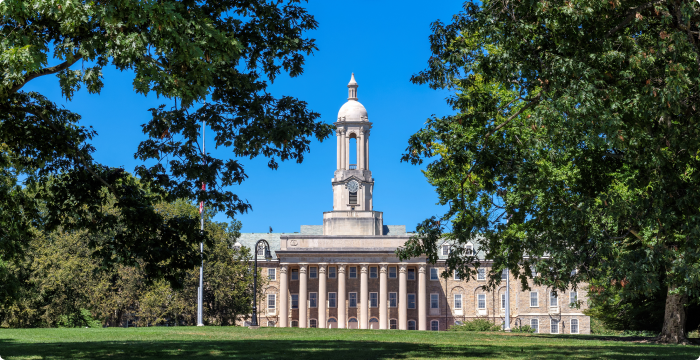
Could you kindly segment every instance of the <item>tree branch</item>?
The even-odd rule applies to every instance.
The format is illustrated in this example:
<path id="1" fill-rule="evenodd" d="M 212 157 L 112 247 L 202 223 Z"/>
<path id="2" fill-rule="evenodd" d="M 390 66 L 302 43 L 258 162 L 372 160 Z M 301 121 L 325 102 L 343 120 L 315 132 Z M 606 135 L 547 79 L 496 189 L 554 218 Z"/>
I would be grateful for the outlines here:
<path id="1" fill-rule="evenodd" d="M 77 54 L 72 61 L 66 61 L 58 65 L 51 67 L 45 68 L 37 72 L 26 75 L 21 83 L 14 86 L 10 89 L 10 94 L 14 93 L 21 89 L 25 84 L 34 79 L 41 76 L 53 74 L 61 71 L 68 68 L 74 64 L 82 58 L 82 54 Z"/>
<path id="2" fill-rule="evenodd" d="M 635 17 L 637 13 L 650 7 L 658 3 L 664 2 L 666 0 L 655 0 L 657 1 L 652 1 L 636 8 L 632 8 L 628 13 L 627 18 L 621 23 L 607 33 L 606 38 L 608 38 L 621 29 L 628 25 Z"/>
<path id="3" fill-rule="evenodd" d="M 533 105 L 539 102 L 539 100 L 541 97 L 542 93 L 540 92 L 535 98 L 531 99 L 529 103 L 521 108 L 520 110 L 511 116 L 504 122 L 497 126 L 491 131 L 485 135 L 484 140 L 488 139 L 489 137 L 502 128 L 515 118 L 521 114 L 521 113 L 529 108 Z"/>

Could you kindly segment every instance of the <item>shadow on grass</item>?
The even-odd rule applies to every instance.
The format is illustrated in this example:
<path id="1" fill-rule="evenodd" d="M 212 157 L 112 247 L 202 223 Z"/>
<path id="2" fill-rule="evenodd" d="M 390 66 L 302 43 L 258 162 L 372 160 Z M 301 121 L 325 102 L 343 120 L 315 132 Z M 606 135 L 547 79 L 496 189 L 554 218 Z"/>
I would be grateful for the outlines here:
<path id="1" fill-rule="evenodd" d="M 638 344 L 628 344 L 617 346 L 577 346 L 581 343 L 569 347 L 558 344 L 545 343 L 539 344 L 501 343 L 477 345 L 408 343 L 404 342 L 372 341 L 318 340 L 207 340 L 203 339 L 199 341 L 167 341 L 163 340 L 145 341 L 99 341 L 47 343 L 23 343 L 12 340 L 0 340 L 0 355 L 9 360 L 27 358 L 76 359 L 133 359 L 179 358 L 186 359 L 219 358 L 292 359 L 296 360 L 309 359 L 399 359 L 422 358 L 539 358 L 556 359 L 573 358 L 642 359 L 686 358 L 695 359 L 700 353 L 696 347 L 669 347 Z"/>

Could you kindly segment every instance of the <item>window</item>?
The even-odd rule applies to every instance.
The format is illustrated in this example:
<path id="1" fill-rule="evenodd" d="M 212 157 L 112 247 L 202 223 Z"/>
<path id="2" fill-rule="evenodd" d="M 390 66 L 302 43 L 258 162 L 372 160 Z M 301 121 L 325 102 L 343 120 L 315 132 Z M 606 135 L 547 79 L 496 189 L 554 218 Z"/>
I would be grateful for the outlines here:
<path id="1" fill-rule="evenodd" d="M 291 308 L 294 309 L 298 309 L 298 294 L 292 294 L 291 297 Z"/>
<path id="2" fill-rule="evenodd" d="M 407 269 L 407 280 L 415 280 L 415 269 L 411 268 Z"/>
<path id="3" fill-rule="evenodd" d="M 337 268 L 335 267 L 328 267 L 328 278 L 333 279 L 335 279 L 337 276 Z"/>
<path id="4" fill-rule="evenodd" d="M 378 293 L 376 292 L 370 292 L 369 295 L 369 306 L 373 308 L 376 308 L 378 305 Z"/>
<path id="5" fill-rule="evenodd" d="M 299 270 L 297 269 L 292 269 L 291 272 L 291 280 L 294 281 L 298 280 L 299 278 Z"/>
<path id="6" fill-rule="evenodd" d="M 276 279 L 276 269 L 274 268 L 268 268 L 268 279 L 271 281 L 275 281 Z"/>
<path id="7" fill-rule="evenodd" d="M 462 295 L 460 294 L 454 294 L 454 308 L 457 309 L 462 309 Z"/>
<path id="8" fill-rule="evenodd" d="M 275 327 L 276 323 L 273 321 L 268 321 L 267 323 L 267 327 Z"/>
<path id="9" fill-rule="evenodd" d="M 351 329 L 355 329 L 359 328 L 358 324 L 358 320 L 355 318 L 350 318 L 348 321 L 348 328 Z"/>
<path id="10" fill-rule="evenodd" d="M 538 293 L 534 291 L 533 291 L 531 292 L 530 293 L 530 307 L 539 307 L 538 302 Z"/>
<path id="11" fill-rule="evenodd" d="M 530 327 L 533 329 L 534 333 L 539 333 L 539 323 L 538 319 L 531 319 L 530 322 Z"/>
<path id="12" fill-rule="evenodd" d="M 571 322 L 570 330 L 571 334 L 578 334 L 579 332 L 578 320 L 576 319 L 572 319 Z"/>
<path id="13" fill-rule="evenodd" d="M 349 278 L 357 278 L 357 267 L 353 266 L 351 267 L 349 267 Z"/>
<path id="14" fill-rule="evenodd" d="M 431 331 L 439 331 L 439 321 L 437 320 L 432 320 L 431 323 Z"/>
<path id="15" fill-rule="evenodd" d="M 258 250 L 257 255 L 260 256 L 264 256 L 264 247 L 262 247 L 258 248 Z"/>
<path id="16" fill-rule="evenodd" d="M 461 278 L 456 270 L 454 272 L 454 280 L 461 280 Z"/>
<path id="17" fill-rule="evenodd" d="M 409 320 L 408 323 L 408 330 L 416 330 L 416 321 L 414 320 Z"/>
<path id="18" fill-rule="evenodd" d="M 531 265 L 530 268 L 532 277 L 535 278 L 537 275 L 536 267 L 533 265 Z"/>
<path id="19" fill-rule="evenodd" d="M 438 294 L 430 294 L 430 308 L 433 309 L 438 309 L 439 307 L 439 303 Z"/>
<path id="20" fill-rule="evenodd" d="M 397 293 L 395 292 L 390 292 L 389 295 L 389 307 L 397 307 Z"/>
<path id="21" fill-rule="evenodd" d="M 395 319 L 390 319 L 389 323 L 390 327 L 390 329 L 397 329 L 397 320 Z"/>
<path id="22" fill-rule="evenodd" d="M 369 270 L 370 270 L 369 274 L 369 278 L 375 279 L 378 278 L 378 268 L 376 267 L 370 267 Z"/>
<path id="23" fill-rule="evenodd" d="M 313 328 L 317 328 L 317 320 L 315 319 L 310 319 L 309 324 L 310 326 L 308 327 Z"/>
<path id="24" fill-rule="evenodd" d="M 416 294 L 407 294 L 407 308 L 410 309 L 415 309 L 416 307 Z"/>
<path id="25" fill-rule="evenodd" d="M 317 293 L 315 292 L 310 292 L 309 295 L 309 307 L 312 308 L 316 308 L 317 306 Z"/>
<path id="26" fill-rule="evenodd" d="M 274 310 L 276 307 L 276 294 L 268 294 L 268 302 L 267 306 L 268 310 Z"/>
<path id="27" fill-rule="evenodd" d="M 473 255 L 473 245 L 469 244 L 466 247 L 466 255 Z"/>
<path id="28" fill-rule="evenodd" d="M 486 295 L 484 294 L 479 294 L 477 298 L 478 300 L 478 309 L 486 309 Z"/>
<path id="29" fill-rule="evenodd" d="M 357 192 L 349 192 L 349 204 L 355 205 L 356 203 L 357 205 Z"/>
<path id="30" fill-rule="evenodd" d="M 551 291 L 553 292 L 550 292 L 550 307 L 557 307 L 558 305 L 558 299 L 557 294 L 555 291 Z"/>
<path id="31" fill-rule="evenodd" d="M 558 334 L 559 332 L 559 320 L 555 319 L 551 319 L 550 332 L 552 334 Z"/>
<path id="32" fill-rule="evenodd" d="M 314 279 L 318 278 L 318 268 L 314 266 L 310 266 L 312 267 L 309 267 L 309 277 L 310 279 Z"/>
<path id="33" fill-rule="evenodd" d="M 505 309 L 506 307 L 506 294 L 501 294 L 501 309 Z"/>
<path id="34" fill-rule="evenodd" d="M 438 279 L 438 269 L 436 268 L 430 268 L 430 280 L 433 281 L 437 281 Z"/>
<path id="35" fill-rule="evenodd" d="M 507 271 L 505 268 L 502 272 L 501 277 L 502 280 L 506 280 L 508 275 Z"/>
<path id="36" fill-rule="evenodd" d="M 577 302 L 577 292 L 575 291 L 571 291 L 570 294 L 570 305 L 571 307 L 575 307 Z"/>
<path id="37" fill-rule="evenodd" d="M 298 327 L 298 321 L 294 320 L 292 320 L 291 323 L 291 327 Z"/>
<path id="38" fill-rule="evenodd" d="M 443 245 L 442 248 L 442 255 L 444 256 L 448 256 L 450 251 L 450 246 L 448 245 Z"/>
<path id="39" fill-rule="evenodd" d="M 357 294 L 356 292 L 353 292 L 349 293 L 349 306 L 350 308 L 354 308 L 357 307 Z"/>
<path id="40" fill-rule="evenodd" d="M 479 268 L 477 271 L 477 280 L 485 280 L 485 269 L 483 268 Z"/>
<path id="41" fill-rule="evenodd" d="M 389 267 L 389 272 L 388 277 L 391 278 L 397 278 L 397 268 L 395 267 Z"/>
<path id="42" fill-rule="evenodd" d="M 337 293 L 333 292 L 329 292 L 328 295 L 328 307 L 331 308 L 335 308 L 337 305 Z"/>

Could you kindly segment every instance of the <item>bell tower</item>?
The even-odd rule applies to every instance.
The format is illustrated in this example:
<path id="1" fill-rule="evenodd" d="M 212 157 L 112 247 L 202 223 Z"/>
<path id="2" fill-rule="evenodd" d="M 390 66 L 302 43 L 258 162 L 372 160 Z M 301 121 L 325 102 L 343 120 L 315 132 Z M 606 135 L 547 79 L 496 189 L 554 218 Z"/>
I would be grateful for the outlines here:
<path id="1" fill-rule="evenodd" d="M 357 92 L 358 85 L 352 73 L 348 88 L 348 100 L 339 110 L 336 126 L 337 146 L 337 154 L 336 169 L 332 180 L 333 194 L 333 211 L 324 213 L 324 235 L 381 235 L 383 231 L 383 224 L 382 213 L 373 211 L 373 192 L 374 180 L 369 169 L 369 135 L 373 124 L 369 121 L 366 108 L 358 101 Z"/>

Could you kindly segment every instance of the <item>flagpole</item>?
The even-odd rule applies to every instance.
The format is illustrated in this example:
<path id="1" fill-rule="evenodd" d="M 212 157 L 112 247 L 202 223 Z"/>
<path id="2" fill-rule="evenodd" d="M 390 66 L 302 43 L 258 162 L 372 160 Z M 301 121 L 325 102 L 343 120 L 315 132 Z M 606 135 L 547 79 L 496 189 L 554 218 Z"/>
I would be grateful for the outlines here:
<path id="1" fill-rule="evenodd" d="M 201 262 L 199 276 L 198 298 L 197 311 L 197 326 L 204 326 L 202 319 L 203 317 L 203 242 L 200 242 L 200 256 Z M 203 235 L 204 229 L 204 201 L 200 201 L 200 230 Z M 204 121 L 202 121 L 202 155 L 204 160 L 205 154 L 205 138 L 204 133 L 205 129 L 204 125 Z M 206 187 L 205 182 L 202 182 L 202 191 L 206 191 Z"/>

